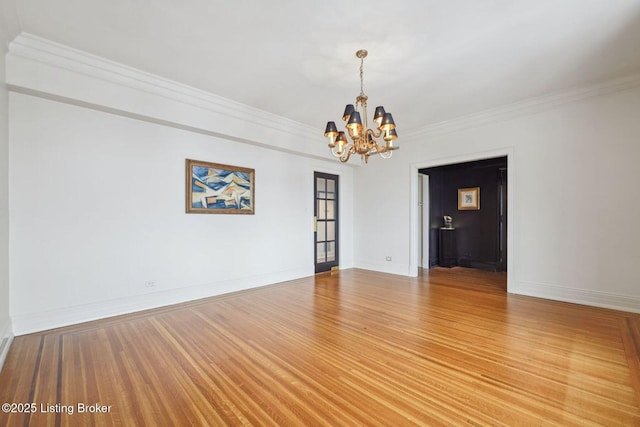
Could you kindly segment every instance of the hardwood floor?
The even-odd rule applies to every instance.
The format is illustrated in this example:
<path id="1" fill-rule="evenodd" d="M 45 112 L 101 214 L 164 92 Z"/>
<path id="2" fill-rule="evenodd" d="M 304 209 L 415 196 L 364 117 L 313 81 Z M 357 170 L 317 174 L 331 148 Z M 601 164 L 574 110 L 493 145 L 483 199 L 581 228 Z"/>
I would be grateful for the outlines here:
<path id="1" fill-rule="evenodd" d="M 0 378 L 0 403 L 35 403 L 34 413 L 0 413 L 0 425 L 70 425 L 333 425 L 401 426 L 406 425 L 520 425 L 605 426 L 640 425 L 640 315 L 505 294 L 506 275 L 457 268 L 428 270 L 418 279 L 359 270 L 348 270 L 185 304 L 15 338 Z"/>

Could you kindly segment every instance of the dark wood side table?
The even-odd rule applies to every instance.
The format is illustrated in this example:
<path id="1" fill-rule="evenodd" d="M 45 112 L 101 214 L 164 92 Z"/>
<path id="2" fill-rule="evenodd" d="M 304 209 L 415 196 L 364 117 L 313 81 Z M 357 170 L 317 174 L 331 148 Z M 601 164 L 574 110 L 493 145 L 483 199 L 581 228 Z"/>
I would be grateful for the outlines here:
<path id="1" fill-rule="evenodd" d="M 439 229 L 439 253 L 438 266 L 450 268 L 457 265 L 456 247 L 455 232 L 455 228 L 443 228 L 445 227 Z"/>

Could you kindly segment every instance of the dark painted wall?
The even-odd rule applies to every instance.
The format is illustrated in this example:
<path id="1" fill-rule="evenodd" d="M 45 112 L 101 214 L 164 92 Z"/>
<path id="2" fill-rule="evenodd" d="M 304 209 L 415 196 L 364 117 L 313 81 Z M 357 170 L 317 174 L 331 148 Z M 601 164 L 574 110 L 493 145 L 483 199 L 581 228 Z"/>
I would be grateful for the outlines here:
<path id="1" fill-rule="evenodd" d="M 443 215 L 452 216 L 455 236 L 457 265 L 496 271 L 506 271 L 506 223 L 500 225 L 500 193 L 506 198 L 506 175 L 507 161 L 506 157 L 424 169 L 419 172 L 429 175 L 430 236 L 429 253 L 430 266 L 443 265 L 439 257 L 439 237 L 440 229 L 443 225 Z M 458 188 L 480 187 L 480 210 L 457 210 Z M 506 210 L 501 214 L 506 222 Z M 502 199 L 505 210 L 506 208 L 506 199 Z M 499 186 L 502 181 L 503 187 Z"/>

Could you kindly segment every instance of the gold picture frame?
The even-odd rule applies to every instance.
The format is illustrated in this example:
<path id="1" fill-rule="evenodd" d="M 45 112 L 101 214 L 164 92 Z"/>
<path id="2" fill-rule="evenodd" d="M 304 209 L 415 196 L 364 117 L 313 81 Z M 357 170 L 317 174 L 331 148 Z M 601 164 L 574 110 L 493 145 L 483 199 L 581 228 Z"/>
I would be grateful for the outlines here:
<path id="1" fill-rule="evenodd" d="M 480 187 L 474 187 L 470 188 L 458 188 L 458 210 L 480 210 Z"/>
<path id="2" fill-rule="evenodd" d="M 186 213 L 225 214 L 246 214 L 253 215 L 255 211 L 255 173 L 254 169 L 188 159 L 186 159 L 186 174 L 185 185 Z"/>

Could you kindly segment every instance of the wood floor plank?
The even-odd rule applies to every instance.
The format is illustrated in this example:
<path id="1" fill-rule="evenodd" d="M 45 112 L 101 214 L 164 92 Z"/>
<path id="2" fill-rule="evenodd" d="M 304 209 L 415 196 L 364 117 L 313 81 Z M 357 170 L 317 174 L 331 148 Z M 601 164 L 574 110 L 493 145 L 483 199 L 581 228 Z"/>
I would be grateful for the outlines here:
<path id="1" fill-rule="evenodd" d="M 506 274 L 456 268 L 429 270 L 416 279 L 361 270 L 347 270 L 125 316 L 15 338 L 0 376 L 0 402 L 37 403 L 37 413 L 0 413 L 0 425 L 68 426 L 83 425 L 327 425 L 401 426 L 406 425 L 487 425 L 640 426 L 640 315 L 506 294 Z"/>
<path id="2" fill-rule="evenodd" d="M 620 331 L 630 372 L 630 377 L 632 381 L 632 385 L 635 390 L 636 396 L 636 402 L 640 407 L 640 319 L 636 318 L 626 317 L 620 320 Z"/>

